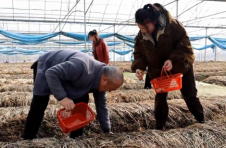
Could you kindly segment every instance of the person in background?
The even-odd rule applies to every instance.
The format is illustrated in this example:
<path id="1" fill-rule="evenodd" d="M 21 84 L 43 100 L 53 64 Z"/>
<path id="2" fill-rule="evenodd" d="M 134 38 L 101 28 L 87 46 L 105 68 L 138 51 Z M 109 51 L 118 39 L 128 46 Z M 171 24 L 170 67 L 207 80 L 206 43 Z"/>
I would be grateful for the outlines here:
<path id="1" fill-rule="evenodd" d="M 124 80 L 123 72 L 117 67 L 111 66 L 106 66 L 105 64 L 95 60 L 87 54 L 73 50 L 60 50 L 49 52 L 39 57 L 38 61 L 35 62 L 31 67 L 34 73 L 34 81 L 33 98 L 31 103 L 29 112 L 27 118 L 23 136 L 21 137 L 24 139 L 35 139 L 44 116 L 44 113 L 48 104 L 50 98 L 50 94 L 53 94 L 54 96 L 67 111 L 72 111 L 74 108 L 76 103 L 83 102 L 88 104 L 89 100 L 89 93 L 93 93 L 95 104 L 99 122 L 104 133 L 111 133 L 111 129 L 109 115 L 107 105 L 106 91 L 111 91 L 115 90 L 121 86 Z M 70 138 L 78 137 L 83 135 L 83 128 L 77 130 L 70 133 Z"/>
<path id="2" fill-rule="evenodd" d="M 107 65 L 111 65 L 109 61 L 109 49 L 107 45 L 104 41 L 104 40 L 100 38 L 97 31 L 95 30 L 91 31 L 90 31 L 88 35 L 89 39 L 89 40 L 93 41 L 93 46 L 92 44 L 93 49 L 93 53 L 94 59 L 106 64 Z"/>
<path id="3" fill-rule="evenodd" d="M 143 79 L 144 72 L 148 66 L 148 73 L 151 80 L 160 76 L 162 68 L 165 67 L 167 71 L 171 71 L 172 74 L 183 73 L 182 82 L 182 87 L 181 92 L 184 99 L 190 111 L 194 116 L 196 120 L 200 123 L 205 123 L 204 117 L 203 108 L 197 96 L 197 92 L 194 74 L 193 69 L 193 64 L 195 59 L 193 49 L 186 31 L 180 22 L 172 17 L 170 13 L 160 4 L 147 4 L 142 8 L 136 11 L 135 16 L 135 20 L 140 30 L 138 34 L 135 39 L 134 52 L 134 60 L 131 67 L 134 72 L 136 72 L 136 76 L 141 80 Z M 156 94 L 155 101 L 155 107 L 156 129 L 161 130 L 165 130 L 165 126 L 169 111 L 167 101 L 167 97 L 168 93 L 162 93 Z"/>

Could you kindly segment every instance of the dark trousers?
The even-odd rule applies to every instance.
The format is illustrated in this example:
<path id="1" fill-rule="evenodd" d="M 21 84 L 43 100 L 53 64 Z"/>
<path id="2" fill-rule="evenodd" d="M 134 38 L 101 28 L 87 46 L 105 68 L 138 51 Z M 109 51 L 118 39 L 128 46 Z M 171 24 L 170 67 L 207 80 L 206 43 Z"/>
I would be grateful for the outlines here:
<path id="1" fill-rule="evenodd" d="M 29 112 L 27 118 L 23 136 L 22 137 L 25 139 L 31 139 L 35 138 L 37 134 L 42 121 L 44 116 L 44 113 L 46 109 L 50 98 L 49 99 L 49 95 L 43 96 L 41 96 L 33 95 L 33 98 L 31 103 Z M 88 105 L 89 99 L 89 95 L 87 94 L 82 97 L 75 100 L 73 100 L 75 104 L 81 102 L 87 103 Z M 83 128 L 82 128 L 80 129 L 79 129 L 70 133 L 70 138 L 74 138 L 80 136 L 82 136 L 83 132 Z M 37 65 L 34 63 L 35 64 L 31 65 L 35 67 L 31 67 L 34 71 L 34 82 L 37 70 Z"/>
<path id="2" fill-rule="evenodd" d="M 183 75 L 182 80 L 182 87 L 181 92 L 184 99 L 186 103 L 188 108 L 190 111 L 194 116 L 197 121 L 202 122 L 204 121 L 204 117 L 203 108 L 199 100 L 199 98 L 197 98 L 197 92 L 194 75 L 193 68 L 192 66 L 191 68 L 188 72 Z M 162 94 L 157 94 L 155 98 L 155 111 L 156 125 L 156 129 L 163 130 L 161 129 L 165 126 L 168 115 L 169 110 L 167 102 L 167 97 L 168 93 L 160 93 Z"/>
<path id="3" fill-rule="evenodd" d="M 151 80 L 148 73 L 147 72 L 145 79 L 145 84 L 144 89 L 151 89 L 152 87 L 150 80 L 151 82 Z"/>

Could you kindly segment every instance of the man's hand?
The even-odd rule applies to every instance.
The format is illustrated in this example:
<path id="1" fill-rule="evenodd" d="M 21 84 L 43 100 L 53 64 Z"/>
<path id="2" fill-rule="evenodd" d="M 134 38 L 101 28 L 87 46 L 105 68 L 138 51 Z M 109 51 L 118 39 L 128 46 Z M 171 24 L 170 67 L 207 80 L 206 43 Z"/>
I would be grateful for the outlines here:
<path id="1" fill-rule="evenodd" d="M 111 135 L 115 134 L 112 132 L 107 133 L 110 135 Z"/>
<path id="2" fill-rule="evenodd" d="M 68 111 L 72 111 L 73 110 L 75 106 L 73 101 L 70 99 L 66 97 L 65 99 L 64 97 L 64 99 L 60 101 L 60 104 Z"/>
<path id="3" fill-rule="evenodd" d="M 106 136 L 110 135 L 114 135 L 114 133 L 112 132 L 108 132 L 110 133 L 105 133 Z"/>
<path id="4" fill-rule="evenodd" d="M 143 71 L 139 69 L 137 69 L 136 72 L 136 76 L 139 80 L 143 81 L 144 71 Z"/>
<path id="5" fill-rule="evenodd" d="M 173 68 L 172 63 L 170 60 L 167 60 L 164 64 L 163 68 L 164 66 L 168 72 L 169 71 Z"/>

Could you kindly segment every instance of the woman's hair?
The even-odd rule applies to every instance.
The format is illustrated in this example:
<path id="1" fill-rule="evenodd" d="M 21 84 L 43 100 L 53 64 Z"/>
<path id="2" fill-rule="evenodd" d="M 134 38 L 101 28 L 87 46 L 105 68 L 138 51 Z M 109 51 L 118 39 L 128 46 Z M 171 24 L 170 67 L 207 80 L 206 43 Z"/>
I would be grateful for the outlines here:
<path id="1" fill-rule="evenodd" d="M 150 4 L 146 4 L 143 8 L 137 10 L 135 14 L 135 22 L 142 25 L 145 25 L 145 21 L 153 23 L 158 20 L 159 16 L 160 16 L 160 12 L 158 10 L 154 5 Z"/>
<path id="2" fill-rule="evenodd" d="M 94 29 L 95 30 L 90 31 L 88 35 L 88 37 L 91 36 L 95 36 L 97 42 L 101 40 L 100 39 L 98 32 Z"/>
<path id="3" fill-rule="evenodd" d="M 98 32 L 94 29 L 95 30 L 90 31 L 88 35 L 89 36 L 98 36 Z"/>

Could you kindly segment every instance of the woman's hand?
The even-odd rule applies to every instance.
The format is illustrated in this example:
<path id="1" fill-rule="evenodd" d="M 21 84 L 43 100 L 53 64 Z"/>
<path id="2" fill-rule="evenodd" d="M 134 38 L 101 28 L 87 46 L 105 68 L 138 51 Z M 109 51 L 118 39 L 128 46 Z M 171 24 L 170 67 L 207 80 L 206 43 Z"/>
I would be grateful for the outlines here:
<path id="1" fill-rule="evenodd" d="M 172 64 L 171 60 L 168 60 L 165 62 L 163 67 L 165 67 L 167 71 L 171 71 L 173 67 Z"/>
<path id="2" fill-rule="evenodd" d="M 144 71 L 143 71 L 139 69 L 137 69 L 136 72 L 136 77 L 141 81 L 143 81 Z"/>

